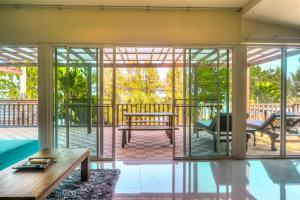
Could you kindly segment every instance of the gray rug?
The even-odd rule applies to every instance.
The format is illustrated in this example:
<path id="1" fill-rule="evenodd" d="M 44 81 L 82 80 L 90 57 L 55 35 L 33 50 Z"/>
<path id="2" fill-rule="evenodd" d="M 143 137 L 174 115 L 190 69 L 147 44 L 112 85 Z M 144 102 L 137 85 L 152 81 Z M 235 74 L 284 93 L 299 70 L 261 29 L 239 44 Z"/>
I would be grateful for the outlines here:
<path id="1" fill-rule="evenodd" d="M 93 200 L 100 199 L 104 200 L 108 200 L 112 199 L 115 187 L 120 174 L 120 170 L 116 169 L 110 170 L 112 169 L 97 169 L 90 171 L 90 178 L 88 182 L 82 182 L 80 179 L 80 170 L 76 170 L 72 173 L 60 184 L 58 186 L 46 199 L 49 200 L 86 200 L 84 199 Z"/>

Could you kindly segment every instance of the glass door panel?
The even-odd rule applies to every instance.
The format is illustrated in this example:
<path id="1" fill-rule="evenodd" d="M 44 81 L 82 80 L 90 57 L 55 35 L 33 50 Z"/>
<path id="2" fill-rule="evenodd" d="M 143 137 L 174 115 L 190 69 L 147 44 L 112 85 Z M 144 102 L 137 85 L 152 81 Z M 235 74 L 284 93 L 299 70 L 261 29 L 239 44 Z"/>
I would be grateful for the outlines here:
<path id="1" fill-rule="evenodd" d="M 115 53 L 113 48 L 104 48 L 102 53 L 103 59 L 103 75 L 101 84 L 102 86 L 102 95 L 100 98 L 100 104 L 104 106 L 101 108 L 102 112 L 101 117 L 102 120 L 101 125 L 102 123 L 101 129 L 104 129 L 100 133 L 100 144 L 101 151 L 100 153 L 102 158 L 107 158 L 107 159 L 115 157 L 115 113 L 114 108 L 115 90 L 114 92 L 115 84 L 115 68 L 114 55 Z"/>
<path id="2" fill-rule="evenodd" d="M 218 102 L 219 98 L 218 94 L 219 90 L 218 81 L 218 74 L 219 74 L 217 62 L 218 56 L 217 49 L 190 49 L 190 60 L 188 74 L 188 86 L 189 122 L 190 122 L 189 126 L 191 134 L 191 157 L 208 157 L 217 155 L 218 141 L 217 143 L 218 133 Z"/>
<path id="3" fill-rule="evenodd" d="M 187 84 L 186 72 L 188 64 L 189 53 L 188 49 L 174 49 L 175 54 L 174 56 L 175 68 L 174 87 L 175 91 L 174 95 L 175 101 L 175 112 L 178 116 L 177 115 L 178 121 L 178 130 L 175 130 L 175 146 L 174 144 L 175 152 L 175 157 L 189 157 L 190 153 L 189 152 L 189 146 L 190 138 L 188 122 L 189 119 L 186 117 L 188 113 L 187 96 L 186 86 Z"/>
<path id="4" fill-rule="evenodd" d="M 219 90 L 220 112 L 220 152 L 219 152 L 221 156 L 228 156 L 231 154 L 231 150 L 232 130 L 232 114 L 231 99 L 232 89 L 231 85 L 232 77 L 232 53 L 231 49 L 219 49 Z"/>
<path id="5" fill-rule="evenodd" d="M 69 128 L 68 132 L 69 142 L 69 148 L 89 148 L 92 156 L 97 156 L 97 113 L 95 112 L 97 107 L 94 107 L 96 103 L 96 93 L 95 89 L 96 83 L 96 77 L 97 75 L 96 70 L 97 64 L 96 66 L 97 49 L 69 48 L 69 54 L 70 62 L 69 60 L 68 81 L 68 85 L 69 89 L 68 91 L 69 101 L 67 105 L 68 111 L 68 118 L 69 122 L 68 124 Z M 92 91 L 94 88 L 94 92 Z"/>
<path id="6" fill-rule="evenodd" d="M 280 155 L 280 151 L 281 145 L 280 146 L 281 132 L 281 118 L 280 114 L 281 110 L 281 74 L 281 62 L 282 53 L 280 48 L 275 48 L 249 47 L 247 50 L 248 78 L 248 110 L 247 129 L 251 137 L 248 141 L 247 155 L 256 156 L 269 156 Z"/>
<path id="7" fill-rule="evenodd" d="M 175 78 L 175 92 L 176 106 L 181 108 L 182 121 L 182 125 L 176 133 L 175 142 L 175 157 L 192 157 L 196 158 L 214 157 L 219 155 L 226 156 L 230 154 L 231 135 L 230 92 L 229 88 L 231 79 L 230 64 L 231 66 L 231 49 L 215 49 L 181 49 L 183 56 L 183 60 L 176 60 L 175 75 L 182 69 L 182 94 L 178 93 L 180 89 L 178 78 Z M 175 50 L 175 54 L 180 50 Z"/>
<path id="8" fill-rule="evenodd" d="M 299 126 L 300 118 L 300 48 L 288 48 L 286 52 L 287 60 L 287 76 L 286 109 L 286 155 L 295 155 L 300 156 L 300 124 Z"/>
<path id="9" fill-rule="evenodd" d="M 96 70 L 97 64 L 96 60 L 97 56 L 97 49 L 71 48 L 65 48 L 63 49 L 56 49 L 56 55 L 55 56 L 58 61 L 63 61 L 65 65 L 60 65 L 60 63 L 56 61 L 56 105 L 57 109 L 56 118 L 56 125 L 62 127 L 61 131 L 65 131 L 64 137 L 58 137 L 57 144 L 65 144 L 64 146 L 68 148 L 89 148 L 92 156 L 97 157 L 97 128 L 93 125 L 97 125 L 97 118 L 94 107 L 96 96 L 96 92 L 92 91 L 96 83 Z"/>
<path id="10" fill-rule="evenodd" d="M 54 69 L 55 77 L 55 115 L 54 125 L 55 143 L 55 147 L 60 148 L 64 148 L 68 147 L 67 134 L 67 122 L 68 110 L 66 105 L 67 101 L 67 67 L 68 63 L 67 58 L 67 48 L 55 48 L 54 51 L 54 63 L 55 71 Z"/>
<path id="11" fill-rule="evenodd" d="M 103 50 L 96 48 L 55 48 L 55 59 L 55 141 L 56 147 L 71 148 L 88 148 L 93 158 L 102 158 L 113 159 L 113 149 L 112 130 L 112 109 L 111 100 L 107 101 L 107 97 L 109 92 L 106 87 L 112 87 L 109 80 L 104 81 L 104 72 L 108 78 L 110 73 L 104 70 L 105 61 L 103 58 Z M 110 131 L 105 129 L 106 124 L 110 127 Z"/>

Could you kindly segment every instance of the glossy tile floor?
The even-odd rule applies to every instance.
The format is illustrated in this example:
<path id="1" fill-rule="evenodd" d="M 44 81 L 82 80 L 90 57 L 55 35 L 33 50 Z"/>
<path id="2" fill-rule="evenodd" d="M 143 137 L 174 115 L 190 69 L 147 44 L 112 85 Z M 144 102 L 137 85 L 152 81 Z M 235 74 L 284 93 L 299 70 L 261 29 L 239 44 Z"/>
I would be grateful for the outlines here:
<path id="1" fill-rule="evenodd" d="M 195 161 L 191 162 L 187 161 L 157 160 L 146 161 L 146 160 L 103 162 L 92 163 L 92 168 L 117 168 L 121 170 L 121 174 L 118 182 L 116 186 L 114 199 L 185 199 L 244 200 L 300 200 L 300 159 L 291 159 L 273 160 L 269 159 L 267 160 L 232 160 L 210 161 Z"/>

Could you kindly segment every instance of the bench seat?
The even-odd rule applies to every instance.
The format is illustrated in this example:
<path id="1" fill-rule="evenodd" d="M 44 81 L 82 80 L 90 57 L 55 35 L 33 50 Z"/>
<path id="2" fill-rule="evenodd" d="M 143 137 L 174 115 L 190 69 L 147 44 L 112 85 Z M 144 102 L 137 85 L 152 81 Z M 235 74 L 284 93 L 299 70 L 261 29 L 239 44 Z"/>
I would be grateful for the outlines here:
<path id="1" fill-rule="evenodd" d="M 128 130 L 128 142 L 130 142 L 131 136 L 131 131 L 166 131 L 167 134 L 170 139 L 170 143 L 172 144 L 172 137 L 171 130 L 177 130 L 180 128 L 176 127 L 169 126 L 155 125 L 146 125 L 142 126 L 137 125 L 139 126 L 122 126 L 118 127 L 118 130 L 122 131 L 122 147 L 123 149 L 127 141 L 126 138 L 126 133 Z"/>
<path id="2" fill-rule="evenodd" d="M 179 128 L 168 126 L 163 126 L 157 125 L 159 126 L 151 125 L 147 125 L 143 126 L 121 126 L 117 129 L 120 130 L 146 130 L 153 131 L 158 130 L 156 131 L 165 130 L 178 130 Z"/>
<path id="3" fill-rule="evenodd" d="M 169 121 L 167 120 L 131 120 L 131 123 L 169 123 Z M 128 124 L 128 121 L 125 122 Z"/>

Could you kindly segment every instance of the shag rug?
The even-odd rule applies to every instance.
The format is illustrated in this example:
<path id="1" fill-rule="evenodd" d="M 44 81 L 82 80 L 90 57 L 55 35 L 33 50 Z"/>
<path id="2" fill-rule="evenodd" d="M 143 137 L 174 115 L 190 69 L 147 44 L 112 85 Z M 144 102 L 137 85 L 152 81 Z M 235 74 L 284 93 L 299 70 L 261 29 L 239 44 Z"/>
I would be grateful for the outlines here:
<path id="1" fill-rule="evenodd" d="M 73 172 L 60 184 L 58 186 L 46 199 L 49 200 L 86 200 L 84 199 L 91 200 L 108 200 L 112 199 L 115 187 L 120 174 L 120 170 L 116 169 L 97 169 L 93 170 L 90 170 L 90 177 L 88 182 L 82 182 L 81 179 L 80 170 L 76 170 Z"/>

